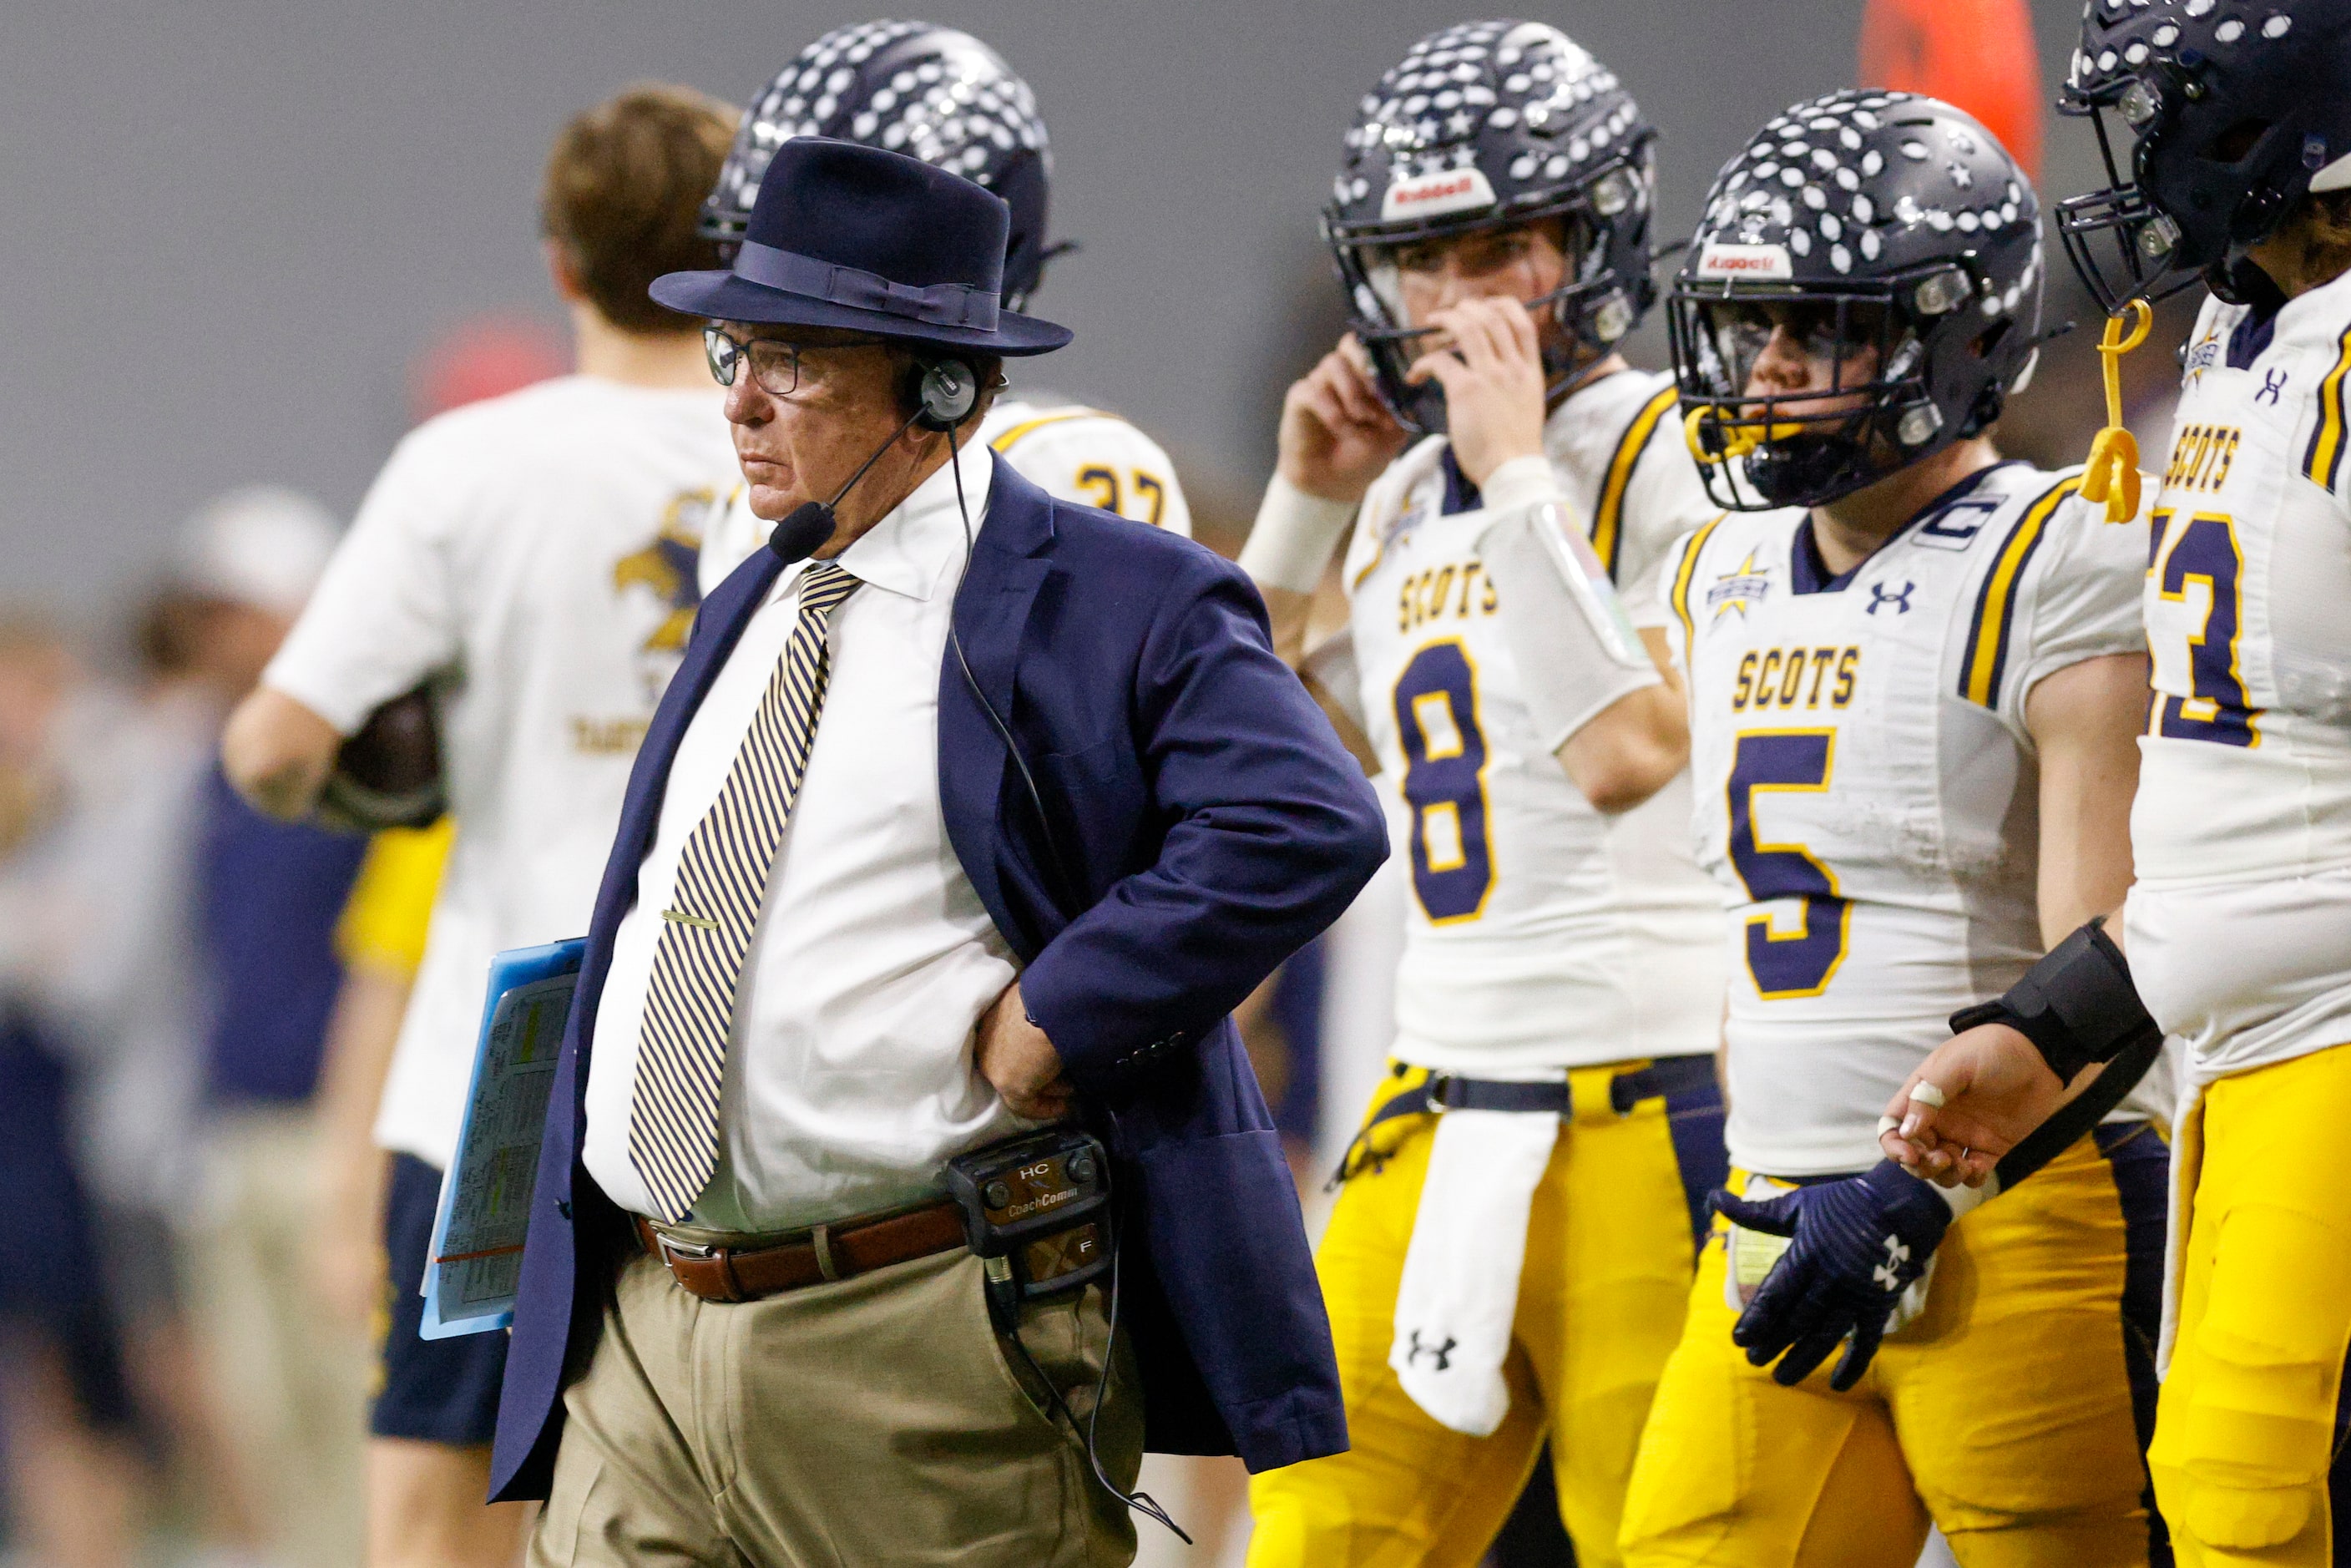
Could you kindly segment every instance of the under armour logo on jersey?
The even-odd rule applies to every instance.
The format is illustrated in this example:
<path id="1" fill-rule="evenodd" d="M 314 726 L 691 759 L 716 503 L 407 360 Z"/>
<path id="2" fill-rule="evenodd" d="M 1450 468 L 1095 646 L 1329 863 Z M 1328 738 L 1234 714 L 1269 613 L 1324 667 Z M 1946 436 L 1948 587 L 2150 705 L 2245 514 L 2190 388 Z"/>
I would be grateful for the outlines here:
<path id="1" fill-rule="evenodd" d="M 2254 395 L 2254 402 L 2267 401 L 2273 405 L 2278 404 L 2287 380 L 2287 373 L 2283 368 L 2273 368 L 2265 371 L 2262 387 Z"/>
<path id="2" fill-rule="evenodd" d="M 1416 1330 L 1410 1332 L 1407 1352 L 1407 1364 L 1415 1364 L 1425 1354 L 1433 1360 L 1436 1370 L 1442 1372 L 1449 1369 L 1449 1354 L 1458 1346 L 1458 1340 L 1448 1335 L 1440 1345 L 1423 1345 L 1419 1332 Z"/>
<path id="3" fill-rule="evenodd" d="M 1910 1260 L 1910 1248 L 1890 1233 L 1882 1241 L 1886 1252 L 1886 1260 L 1874 1268 L 1873 1281 L 1889 1294 L 1904 1289 L 1900 1270 Z"/>
<path id="4" fill-rule="evenodd" d="M 1865 610 L 1874 616 L 1883 605 L 1892 604 L 1896 614 L 1907 613 L 1910 607 L 1909 599 L 1917 585 L 1911 581 L 1905 581 L 1898 592 L 1888 592 L 1883 584 L 1871 584 L 1873 599 Z"/>

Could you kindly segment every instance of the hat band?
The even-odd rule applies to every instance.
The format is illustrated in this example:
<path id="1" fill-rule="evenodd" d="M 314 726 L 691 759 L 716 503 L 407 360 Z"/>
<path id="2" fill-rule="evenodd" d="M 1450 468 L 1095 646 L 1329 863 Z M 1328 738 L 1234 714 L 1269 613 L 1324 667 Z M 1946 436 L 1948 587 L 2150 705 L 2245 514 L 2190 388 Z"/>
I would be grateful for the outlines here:
<path id="1" fill-rule="evenodd" d="M 921 287 L 899 284 L 879 275 L 748 240 L 742 242 L 733 266 L 737 275 L 756 284 L 852 308 L 918 320 L 927 324 L 994 331 L 998 326 L 999 299 L 998 293 L 955 283 Z"/>

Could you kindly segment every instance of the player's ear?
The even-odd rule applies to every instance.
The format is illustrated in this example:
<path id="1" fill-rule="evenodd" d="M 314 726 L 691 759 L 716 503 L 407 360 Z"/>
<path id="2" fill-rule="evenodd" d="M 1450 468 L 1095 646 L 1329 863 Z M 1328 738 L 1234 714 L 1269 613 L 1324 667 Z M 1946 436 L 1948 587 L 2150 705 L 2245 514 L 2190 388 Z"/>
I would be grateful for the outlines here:
<path id="1" fill-rule="evenodd" d="M 577 261 L 560 241 L 551 237 L 542 238 L 542 248 L 551 282 L 559 298 L 568 305 L 579 303 L 587 297 L 580 278 Z"/>

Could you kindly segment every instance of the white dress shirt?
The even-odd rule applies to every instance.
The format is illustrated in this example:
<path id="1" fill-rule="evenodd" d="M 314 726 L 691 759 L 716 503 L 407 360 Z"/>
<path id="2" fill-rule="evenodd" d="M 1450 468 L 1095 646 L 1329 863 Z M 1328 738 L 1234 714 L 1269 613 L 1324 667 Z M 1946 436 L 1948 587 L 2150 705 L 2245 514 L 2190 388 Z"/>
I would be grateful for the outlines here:
<path id="1" fill-rule="evenodd" d="M 864 583 L 831 616 L 830 685 L 798 800 L 785 831 L 742 974 L 723 1074 L 717 1169 L 687 1223 L 719 1231 L 768 1233 L 912 1202 L 935 1191 L 944 1159 L 1023 1127 L 973 1064 L 976 1021 L 1018 973 L 1011 950 L 972 888 L 946 836 L 938 786 L 937 699 L 954 596 L 967 559 L 953 469 L 945 465 L 837 559 Z M 594 1033 L 582 1161 L 606 1194 L 629 1212 L 653 1214 L 653 1205 L 628 1155 L 628 1124 L 645 998 L 661 925 L 686 840 L 716 798 L 796 622 L 802 567 L 780 574 L 686 729 L 671 769 L 653 848 L 640 867 L 636 904 L 620 925 Z M 960 460 L 973 528 L 984 517 L 995 459 L 983 446 Z"/>

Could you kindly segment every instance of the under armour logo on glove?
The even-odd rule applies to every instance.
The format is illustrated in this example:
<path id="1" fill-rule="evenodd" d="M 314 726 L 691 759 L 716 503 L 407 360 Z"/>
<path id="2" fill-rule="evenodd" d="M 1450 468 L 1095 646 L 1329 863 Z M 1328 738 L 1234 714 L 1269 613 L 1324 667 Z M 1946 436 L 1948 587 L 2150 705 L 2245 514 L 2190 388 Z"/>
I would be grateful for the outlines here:
<path id="1" fill-rule="evenodd" d="M 1451 1352 L 1456 1348 L 1458 1341 L 1448 1335 L 1440 1345 L 1423 1345 L 1419 1332 L 1416 1330 L 1410 1333 L 1406 1360 L 1416 1363 L 1425 1354 L 1431 1358 L 1437 1371 L 1449 1370 Z"/>
<path id="2" fill-rule="evenodd" d="M 1849 1335 L 1851 1341 L 1832 1374 L 1829 1386 L 1841 1393 L 1855 1385 L 1873 1359 L 1900 1294 L 1920 1277 L 1951 1222 L 1952 1209 L 1935 1189 L 1887 1159 L 1864 1175 L 1804 1186 L 1757 1202 L 1719 1189 L 1709 1196 L 1709 1207 L 1740 1228 L 1789 1238 L 1792 1244 L 1770 1270 L 1733 1329 L 1732 1336 L 1754 1365 L 1772 1364 L 1773 1380 L 1792 1387 L 1813 1373 Z"/>

